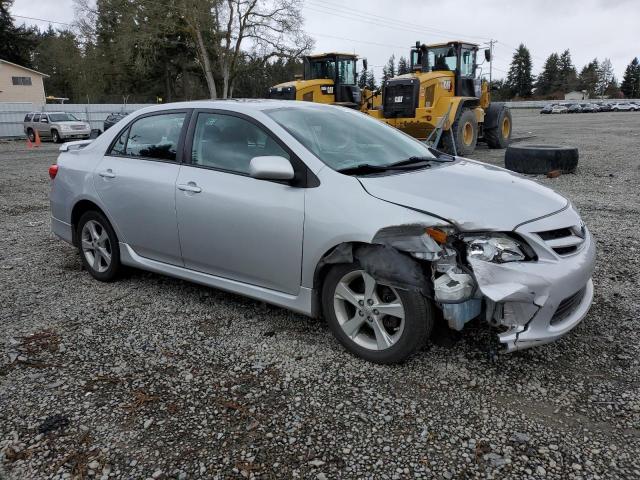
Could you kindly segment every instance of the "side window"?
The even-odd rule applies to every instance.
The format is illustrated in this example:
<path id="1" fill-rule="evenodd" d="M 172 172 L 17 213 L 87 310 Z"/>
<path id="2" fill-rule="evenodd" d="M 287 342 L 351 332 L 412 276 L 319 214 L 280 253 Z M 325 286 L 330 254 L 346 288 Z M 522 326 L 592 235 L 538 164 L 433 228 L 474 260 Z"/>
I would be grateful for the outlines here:
<path id="1" fill-rule="evenodd" d="M 43 113 L 40 117 L 40 122 L 43 123 L 48 123 L 49 121 L 48 116 L 44 114 Z"/>
<path id="2" fill-rule="evenodd" d="M 127 138 L 129 132 L 129 128 L 126 128 L 120 135 L 116 141 L 113 145 L 111 149 L 110 154 L 119 155 L 125 155 L 126 144 Z"/>
<path id="3" fill-rule="evenodd" d="M 26 115 L 24 119 L 24 122 L 30 122 L 33 115 L 33 114 L 30 113 Z"/>
<path id="4" fill-rule="evenodd" d="M 179 113 L 172 113 L 160 114 L 142 118 L 133 123 L 129 129 L 129 134 L 126 140 L 126 144 L 122 143 L 119 147 L 123 147 L 124 155 L 135 157 L 139 157 L 174 161 L 176 160 L 178 144 L 186 113 L 181 112 Z M 123 141 L 122 134 L 117 143 Z M 118 145 L 116 144 L 112 150 L 114 153 Z"/>
<path id="5" fill-rule="evenodd" d="M 35 114 L 32 121 L 35 122 L 39 122 L 40 120 L 40 114 Z"/>
<path id="6" fill-rule="evenodd" d="M 268 134 L 260 127 L 244 119 L 229 115 L 210 113 L 200 113 L 197 119 L 192 148 L 192 164 L 225 170 L 248 175 L 250 160 L 257 156 L 280 156 L 290 159 L 288 153 Z"/>

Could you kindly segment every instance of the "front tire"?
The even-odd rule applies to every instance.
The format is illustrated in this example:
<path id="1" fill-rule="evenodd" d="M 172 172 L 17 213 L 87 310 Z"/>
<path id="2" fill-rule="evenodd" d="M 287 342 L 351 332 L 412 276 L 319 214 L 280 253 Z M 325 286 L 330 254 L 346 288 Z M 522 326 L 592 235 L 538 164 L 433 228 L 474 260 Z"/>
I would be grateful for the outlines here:
<path id="1" fill-rule="evenodd" d="M 53 129 L 51 132 L 52 137 L 52 141 L 55 143 L 61 143 L 61 138 L 57 130 Z"/>
<path id="2" fill-rule="evenodd" d="M 465 107 L 454 123 L 451 128 L 454 138 L 456 155 L 463 156 L 468 156 L 475 150 L 478 136 L 478 124 L 475 112 Z M 451 135 L 450 131 L 443 132 L 443 140 L 445 148 L 447 152 L 453 154 L 454 150 L 451 141 Z"/>
<path id="3" fill-rule="evenodd" d="M 119 246 L 115 233 L 108 220 L 98 211 L 88 211 L 82 215 L 78 223 L 76 236 L 83 266 L 95 279 L 105 282 L 113 281 L 117 276 L 121 268 Z"/>
<path id="4" fill-rule="evenodd" d="M 387 364 L 402 362 L 411 356 L 424 346 L 433 328 L 434 318 L 431 303 L 419 293 L 397 289 L 380 283 L 372 276 L 365 272 L 358 263 L 336 265 L 329 271 L 323 285 L 322 296 L 322 304 L 324 315 L 334 335 L 345 348 L 356 355 L 374 363 Z"/>

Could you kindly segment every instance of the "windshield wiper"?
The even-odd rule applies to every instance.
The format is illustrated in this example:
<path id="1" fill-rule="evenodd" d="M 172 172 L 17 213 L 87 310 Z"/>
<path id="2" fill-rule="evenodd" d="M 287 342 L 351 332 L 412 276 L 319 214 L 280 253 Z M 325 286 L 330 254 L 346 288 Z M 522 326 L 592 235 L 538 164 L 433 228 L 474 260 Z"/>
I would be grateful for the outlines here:
<path id="1" fill-rule="evenodd" d="M 440 151 L 432 147 L 427 147 L 430 152 L 431 153 L 437 158 L 433 159 L 436 161 L 443 162 L 452 162 L 455 160 L 455 156 L 450 155 L 446 153 Z"/>
<path id="2" fill-rule="evenodd" d="M 429 168 L 432 160 L 430 157 L 412 157 L 412 160 L 409 159 L 390 164 L 382 165 L 377 165 L 365 163 L 337 170 L 341 173 L 346 174 L 358 174 L 377 173 L 390 170 L 408 170 L 422 168 Z"/>

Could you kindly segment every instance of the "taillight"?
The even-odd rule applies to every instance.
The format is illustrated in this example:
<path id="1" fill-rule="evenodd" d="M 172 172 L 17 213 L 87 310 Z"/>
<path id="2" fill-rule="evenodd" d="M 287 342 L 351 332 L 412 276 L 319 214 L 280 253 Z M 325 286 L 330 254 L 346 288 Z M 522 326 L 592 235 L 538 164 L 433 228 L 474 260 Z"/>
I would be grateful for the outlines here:
<path id="1" fill-rule="evenodd" d="M 48 171 L 49 175 L 52 180 L 56 177 L 58 170 L 58 165 L 56 164 L 54 164 L 50 166 Z"/>

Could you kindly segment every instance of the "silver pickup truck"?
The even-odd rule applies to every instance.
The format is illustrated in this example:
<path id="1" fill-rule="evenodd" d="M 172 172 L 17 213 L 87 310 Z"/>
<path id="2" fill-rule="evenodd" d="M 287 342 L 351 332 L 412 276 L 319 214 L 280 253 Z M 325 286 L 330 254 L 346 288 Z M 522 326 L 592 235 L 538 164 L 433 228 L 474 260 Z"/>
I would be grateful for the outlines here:
<path id="1" fill-rule="evenodd" d="M 90 137 L 91 129 L 89 123 L 81 121 L 72 114 L 63 112 L 31 112 L 26 115 L 24 119 L 24 131 L 31 141 L 35 141 L 37 131 L 41 139 L 49 138 L 54 142 L 59 143 L 66 139 L 86 139 Z"/>

